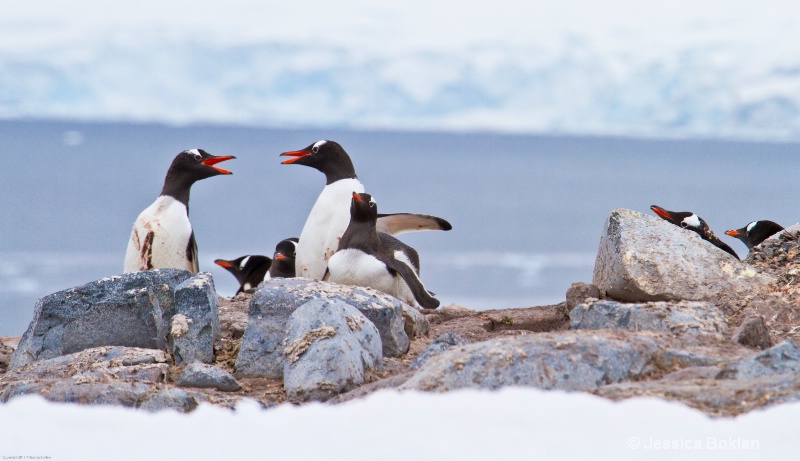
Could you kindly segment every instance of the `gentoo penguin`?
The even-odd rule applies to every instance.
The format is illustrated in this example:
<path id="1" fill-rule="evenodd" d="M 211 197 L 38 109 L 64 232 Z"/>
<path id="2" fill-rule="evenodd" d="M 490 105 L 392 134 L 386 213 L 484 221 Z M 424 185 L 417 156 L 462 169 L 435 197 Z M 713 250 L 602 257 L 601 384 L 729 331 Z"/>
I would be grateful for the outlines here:
<path id="1" fill-rule="evenodd" d="M 291 278 L 295 277 L 295 270 L 296 254 L 299 238 L 289 238 L 278 243 L 274 252 L 272 265 L 269 270 L 269 277 L 272 278 L 278 277 Z"/>
<path id="2" fill-rule="evenodd" d="M 230 171 L 213 166 L 221 162 L 236 158 L 232 156 L 214 156 L 201 149 L 191 149 L 179 153 L 173 161 L 167 173 L 161 193 L 154 203 L 140 213 L 134 225 L 127 248 L 124 266 L 124 273 L 161 268 L 173 268 L 184 269 L 195 273 L 199 271 L 195 236 L 187 214 L 191 187 L 194 182 L 217 175 L 231 175 Z"/>
<path id="3" fill-rule="evenodd" d="M 263 281 L 271 266 L 273 261 L 269 257 L 261 255 L 247 255 L 231 260 L 216 259 L 214 262 L 227 270 L 236 278 L 240 285 L 235 295 L 242 293 L 251 293 L 255 290 L 259 283 Z"/>
<path id="4" fill-rule="evenodd" d="M 739 258 L 735 251 L 716 236 L 704 220 L 692 212 L 677 212 L 669 211 L 653 204 L 650 208 L 654 212 L 660 217 L 669 222 L 682 228 L 696 232 L 701 238 L 711 243 L 722 250 L 730 254 L 739 260 Z"/>
<path id="5" fill-rule="evenodd" d="M 352 192 L 362 193 L 366 190 L 357 177 L 352 161 L 344 149 L 337 142 L 322 140 L 312 144 L 301 150 L 286 152 L 279 155 L 292 157 L 281 164 L 298 164 L 315 168 L 326 175 L 326 185 L 312 209 L 301 233 L 297 250 L 296 269 L 297 276 L 319 280 L 324 276 L 328 260 L 338 248 L 339 241 L 350 221 L 349 211 Z M 377 229 L 393 235 L 408 232 L 426 230 L 449 230 L 453 227 L 444 219 L 426 215 L 401 213 L 379 216 Z"/>
<path id="6" fill-rule="evenodd" d="M 341 238 L 337 252 L 328 259 L 328 269 L 325 279 L 334 283 L 370 287 L 391 295 L 412 306 L 419 305 L 428 309 L 438 308 L 439 302 L 425 288 L 419 278 L 419 256 L 414 249 L 388 234 L 378 232 L 376 228 L 377 214 L 377 205 L 369 194 L 352 192 L 349 225 Z"/>
<path id="7" fill-rule="evenodd" d="M 782 226 L 774 222 L 766 220 L 752 221 L 745 227 L 735 230 L 727 230 L 725 234 L 739 239 L 747 246 L 748 250 L 759 244 L 769 237 L 783 230 Z"/>
<path id="8" fill-rule="evenodd" d="M 291 278 L 295 276 L 295 254 L 298 238 L 289 238 L 278 243 L 273 258 L 261 255 L 247 255 L 231 260 L 218 259 L 213 262 L 226 269 L 236 278 L 240 285 L 236 293 L 253 293 L 257 287 L 262 281 L 276 277 Z"/>

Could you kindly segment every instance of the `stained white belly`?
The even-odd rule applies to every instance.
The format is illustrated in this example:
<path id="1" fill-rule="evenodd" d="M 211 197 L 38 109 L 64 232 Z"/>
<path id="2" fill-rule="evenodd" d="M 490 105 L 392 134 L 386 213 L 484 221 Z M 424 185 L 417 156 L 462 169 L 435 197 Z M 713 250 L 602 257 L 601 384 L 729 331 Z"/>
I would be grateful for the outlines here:
<path id="1" fill-rule="evenodd" d="M 416 302 L 411 291 L 403 279 L 397 274 L 391 274 L 383 263 L 376 258 L 359 250 L 347 249 L 335 253 L 328 261 L 328 269 L 330 273 L 329 281 L 341 284 L 369 287 L 391 295 L 415 307 Z"/>
<path id="2" fill-rule="evenodd" d="M 195 270 L 187 257 L 187 250 L 191 235 L 192 229 L 185 206 L 170 196 L 161 196 L 150 206 L 142 211 L 135 222 L 127 248 L 124 269 L 124 273 L 144 270 L 162 268 L 177 268 L 192 271 Z M 147 237 L 152 233 L 152 238 Z"/>
<path id="3" fill-rule="evenodd" d="M 339 180 L 325 187 L 318 198 L 309 215 L 300 236 L 296 256 L 296 266 L 297 276 L 319 280 L 324 276 L 328 259 L 337 251 L 340 239 L 349 224 L 350 216 L 350 206 L 353 192 L 364 193 L 364 186 L 355 178 Z"/>

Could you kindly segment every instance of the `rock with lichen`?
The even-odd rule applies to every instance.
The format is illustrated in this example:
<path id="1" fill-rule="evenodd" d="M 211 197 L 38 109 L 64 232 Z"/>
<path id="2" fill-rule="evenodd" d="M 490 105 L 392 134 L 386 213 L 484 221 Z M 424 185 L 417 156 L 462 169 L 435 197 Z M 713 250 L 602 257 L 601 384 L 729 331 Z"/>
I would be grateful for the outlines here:
<path id="1" fill-rule="evenodd" d="M 342 301 L 317 299 L 309 302 L 294 311 L 290 317 L 283 355 L 283 374 L 284 386 L 288 398 L 295 401 L 326 400 L 342 392 L 348 391 L 364 383 L 367 372 L 382 370 L 382 342 L 376 327 L 358 310 Z"/>
<path id="2" fill-rule="evenodd" d="M 409 339 L 406 333 L 401 302 L 395 298 L 372 289 L 294 278 L 296 279 L 274 279 L 261 283 L 252 297 L 249 305 L 248 322 L 241 343 L 235 367 L 237 377 L 256 377 L 279 378 L 283 376 L 282 358 L 284 341 L 289 318 L 294 311 L 307 302 L 317 299 L 341 301 L 356 308 L 377 328 L 381 338 L 384 356 L 397 357 L 407 353 L 409 346 Z"/>

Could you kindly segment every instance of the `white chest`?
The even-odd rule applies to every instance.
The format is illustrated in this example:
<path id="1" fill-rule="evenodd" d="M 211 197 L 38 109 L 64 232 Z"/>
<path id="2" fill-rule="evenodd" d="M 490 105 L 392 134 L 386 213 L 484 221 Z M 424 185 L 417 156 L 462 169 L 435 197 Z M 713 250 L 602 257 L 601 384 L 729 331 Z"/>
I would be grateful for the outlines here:
<path id="1" fill-rule="evenodd" d="M 397 274 L 390 273 L 384 264 L 375 257 L 355 249 L 346 249 L 335 253 L 328 261 L 328 269 L 330 273 L 329 281 L 341 284 L 369 287 L 391 295 L 411 305 L 416 305 L 413 295 L 404 280 Z"/>
<path id="2" fill-rule="evenodd" d="M 350 206 L 353 192 L 363 193 L 365 189 L 358 179 L 352 178 L 337 181 L 325 187 L 313 207 L 301 233 L 296 255 L 297 276 L 321 280 L 325 272 L 327 260 L 338 250 L 339 241 L 348 226 L 350 218 Z"/>
<path id="3" fill-rule="evenodd" d="M 192 229 L 185 206 L 174 198 L 166 196 L 161 196 L 151 205 L 140 213 L 134 225 L 126 254 L 125 265 L 125 272 L 161 268 L 178 268 L 193 271 L 192 263 L 187 259 L 187 250 L 192 233 Z"/>

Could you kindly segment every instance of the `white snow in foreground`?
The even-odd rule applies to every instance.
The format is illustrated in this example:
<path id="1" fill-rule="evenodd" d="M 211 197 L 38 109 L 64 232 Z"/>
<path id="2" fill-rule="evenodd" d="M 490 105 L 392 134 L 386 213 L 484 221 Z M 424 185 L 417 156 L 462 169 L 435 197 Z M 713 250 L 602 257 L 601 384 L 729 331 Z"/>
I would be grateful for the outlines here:
<path id="1" fill-rule="evenodd" d="M 284 126 L 454 130 L 482 130 L 610 135 L 691 136 L 800 140 L 800 41 L 797 36 L 800 8 L 796 2 L 778 0 L 707 2 L 684 0 L 643 3 L 639 0 L 487 1 L 406 0 L 390 2 L 303 0 L 293 2 L 150 0 L 109 5 L 99 0 L 40 0 L 34 9 L 25 2 L 7 2 L 0 17 L 0 118 L 47 117 L 178 123 L 207 122 Z"/>
<path id="2" fill-rule="evenodd" d="M 496 392 L 462 391 L 442 394 L 384 391 L 364 399 L 337 406 L 314 404 L 297 407 L 286 404 L 267 411 L 254 402 L 241 403 L 235 412 L 205 404 L 189 415 L 168 411 L 154 414 L 116 407 L 93 407 L 48 403 L 39 397 L 21 397 L 0 406 L 0 455 L 4 460 L 19 456 L 44 457 L 55 460 L 225 459 L 230 460 L 270 459 L 327 460 L 422 460 L 569 459 L 582 460 L 673 459 L 794 459 L 798 445 L 795 422 L 800 418 L 800 403 L 785 404 L 737 417 L 714 419 L 678 403 L 645 398 L 614 402 L 587 394 L 512 388 Z"/>

